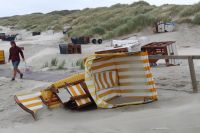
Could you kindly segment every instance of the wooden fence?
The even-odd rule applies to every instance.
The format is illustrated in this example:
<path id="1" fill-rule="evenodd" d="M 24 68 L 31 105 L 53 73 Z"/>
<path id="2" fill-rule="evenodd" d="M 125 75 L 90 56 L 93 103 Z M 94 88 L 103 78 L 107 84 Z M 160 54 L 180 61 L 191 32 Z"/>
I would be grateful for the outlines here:
<path id="1" fill-rule="evenodd" d="M 198 85 L 196 77 L 195 69 L 193 60 L 196 59 L 200 59 L 200 56 L 198 55 L 174 55 L 170 56 L 166 55 L 149 55 L 149 59 L 175 59 L 188 60 L 189 67 L 190 71 L 191 78 L 193 90 L 194 93 L 198 93 Z"/>

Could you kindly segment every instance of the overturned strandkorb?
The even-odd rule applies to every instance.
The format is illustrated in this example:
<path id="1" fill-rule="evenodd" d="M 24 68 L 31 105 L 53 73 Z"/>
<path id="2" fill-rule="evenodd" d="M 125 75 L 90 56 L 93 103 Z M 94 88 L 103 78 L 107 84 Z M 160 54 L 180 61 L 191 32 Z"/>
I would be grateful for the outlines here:
<path id="1" fill-rule="evenodd" d="M 26 94 L 19 94 L 15 95 L 15 100 L 18 105 L 23 109 L 31 114 L 36 120 L 36 112 L 46 106 L 50 108 L 60 107 L 61 104 L 71 109 L 81 109 L 89 107 L 106 108 L 113 108 L 121 106 L 139 104 L 148 103 L 157 100 L 157 92 L 154 81 L 153 76 L 151 72 L 149 64 L 148 55 L 146 52 L 139 52 L 137 53 L 126 53 L 104 54 L 98 54 L 87 57 L 84 62 L 85 66 L 85 72 L 80 74 L 73 75 L 62 80 L 58 81 L 54 83 L 49 87 L 38 91 Z"/>

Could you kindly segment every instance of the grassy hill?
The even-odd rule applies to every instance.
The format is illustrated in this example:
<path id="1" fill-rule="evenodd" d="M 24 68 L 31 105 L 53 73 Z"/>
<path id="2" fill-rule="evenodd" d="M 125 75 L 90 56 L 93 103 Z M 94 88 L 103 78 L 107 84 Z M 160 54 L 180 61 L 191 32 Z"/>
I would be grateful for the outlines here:
<path id="1" fill-rule="evenodd" d="M 143 1 L 139 1 L 129 5 L 127 4 L 117 4 L 110 7 L 106 7 L 94 8 L 91 9 L 87 8 L 83 10 L 77 10 L 67 11 L 69 10 L 51 12 L 46 14 L 38 13 L 20 16 L 15 16 L 3 18 L 0 18 L 0 25 L 6 26 L 13 25 L 19 28 L 35 31 L 42 31 L 52 29 L 56 31 L 61 31 L 65 25 L 71 25 L 73 29 L 72 29 L 69 34 L 78 36 L 83 35 L 99 35 L 106 39 L 119 36 L 124 35 L 138 31 L 146 27 L 152 26 L 155 21 L 160 20 L 172 20 L 178 23 L 189 23 L 196 24 L 200 25 L 200 3 L 192 5 L 169 5 L 155 6 Z"/>

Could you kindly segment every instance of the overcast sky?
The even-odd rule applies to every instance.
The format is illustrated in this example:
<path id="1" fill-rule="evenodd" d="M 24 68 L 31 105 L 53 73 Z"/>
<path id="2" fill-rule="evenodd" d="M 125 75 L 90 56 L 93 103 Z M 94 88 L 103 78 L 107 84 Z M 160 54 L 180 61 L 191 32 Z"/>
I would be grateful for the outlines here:
<path id="1" fill-rule="evenodd" d="M 95 7 L 110 6 L 117 3 L 125 3 L 129 4 L 139 0 L 0 0 L 0 17 L 2 17 L 14 15 L 18 15 L 27 14 L 35 12 L 42 12 L 44 13 L 56 10 L 64 10 L 69 9 L 67 10 L 76 9 L 82 9 L 88 7 Z M 145 0 L 151 4 L 157 5 L 168 4 L 192 4 L 197 3 L 199 0 L 156 0 Z"/>

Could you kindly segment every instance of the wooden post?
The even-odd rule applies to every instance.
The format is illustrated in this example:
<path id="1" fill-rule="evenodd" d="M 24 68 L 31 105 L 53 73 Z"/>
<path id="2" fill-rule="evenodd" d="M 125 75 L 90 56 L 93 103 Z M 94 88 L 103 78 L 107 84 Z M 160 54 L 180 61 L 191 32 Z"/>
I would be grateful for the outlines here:
<path id="1" fill-rule="evenodd" d="M 192 83 L 193 88 L 193 92 L 196 93 L 198 92 L 198 88 L 197 83 L 195 71 L 194 64 L 192 56 L 188 57 L 188 60 L 190 72 Z"/>

